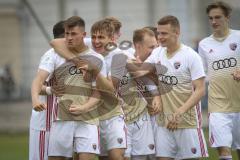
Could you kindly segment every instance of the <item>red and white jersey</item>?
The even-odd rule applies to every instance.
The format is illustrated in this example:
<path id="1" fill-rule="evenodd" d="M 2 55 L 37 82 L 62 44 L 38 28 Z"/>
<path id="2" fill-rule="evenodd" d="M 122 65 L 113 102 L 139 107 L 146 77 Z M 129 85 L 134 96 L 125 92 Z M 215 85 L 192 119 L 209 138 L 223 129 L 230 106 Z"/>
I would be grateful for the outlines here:
<path id="1" fill-rule="evenodd" d="M 119 84 L 117 89 L 118 95 L 123 101 L 122 107 L 125 115 L 125 122 L 128 124 L 133 122 L 141 116 L 146 110 L 147 103 L 144 98 L 141 92 L 140 87 L 140 86 L 134 79 L 128 71 L 126 66 L 127 60 L 127 59 L 131 59 L 133 60 L 135 59 L 134 55 L 123 50 L 118 49 L 117 48 L 113 54 L 109 53 L 111 54 L 111 58 L 109 58 L 109 61 L 105 62 L 109 65 L 111 65 L 111 69 L 109 75 L 120 80 Z"/>
<path id="2" fill-rule="evenodd" d="M 167 49 L 164 47 L 159 47 L 153 50 L 152 54 L 147 58 L 146 63 L 154 63 L 158 75 L 159 85 L 159 91 L 160 89 L 163 105 L 163 111 L 164 111 L 163 115 L 160 115 L 158 119 L 159 124 L 163 125 L 168 123 L 171 118 L 172 114 L 175 113 L 176 109 L 182 106 L 190 97 L 192 95 L 193 89 L 192 81 L 196 80 L 200 78 L 205 77 L 203 66 L 200 56 L 191 48 L 181 43 L 181 46 L 176 52 L 174 56 L 170 58 L 167 57 Z M 182 120 L 178 127 L 182 128 L 194 128 L 199 127 L 200 123 L 198 121 L 201 114 L 199 105 L 194 106 L 182 116 Z"/>
<path id="3" fill-rule="evenodd" d="M 110 118 L 120 115 L 124 114 L 123 113 L 123 112 L 121 108 L 121 103 L 117 103 L 119 104 L 116 104 L 116 106 L 110 106 L 106 104 L 103 104 L 105 105 L 101 108 L 105 108 L 107 111 L 107 113 L 106 113 L 102 115 L 101 114 L 100 120 L 107 120 L 112 119 Z M 123 53 L 123 51 L 122 51 L 118 48 L 117 48 L 105 55 L 104 56 L 104 61 L 106 65 L 106 70 L 107 76 L 111 77 L 111 71 L 113 67 L 112 66 L 112 62 L 113 58 L 115 55 Z M 100 109 L 99 111 L 101 112 Z"/>
<path id="4" fill-rule="evenodd" d="M 52 121 L 58 119 L 58 114 L 57 116 L 58 110 L 58 99 L 53 96 L 39 96 L 40 101 L 45 103 L 48 105 L 47 110 L 45 110 L 41 112 L 37 112 L 33 110 L 32 109 L 32 114 L 30 122 L 30 128 L 38 130 L 49 130 Z M 38 69 L 41 70 L 47 71 L 49 73 L 49 77 L 47 79 L 47 83 L 51 84 L 53 80 L 50 80 L 56 69 L 66 62 L 66 60 L 60 56 L 56 53 L 55 53 L 54 49 L 49 49 L 42 57 Z M 98 54 L 91 49 L 85 52 L 89 55 L 92 55 L 98 58 L 103 62 L 103 57 L 99 54 Z M 101 69 L 100 73 L 105 76 L 106 76 L 105 63 L 103 63 L 103 67 Z M 95 84 L 95 83 L 96 82 L 92 83 Z"/>
<path id="5" fill-rule="evenodd" d="M 222 41 L 217 41 L 212 35 L 202 40 L 199 44 L 199 53 L 203 60 L 205 70 L 208 76 L 209 85 L 208 96 L 208 104 L 209 112 L 221 112 L 225 113 L 236 112 L 240 112 L 240 106 L 239 108 L 240 100 L 240 96 L 239 92 L 240 88 L 240 83 L 234 80 L 232 74 L 235 69 L 240 69 L 240 31 L 234 30 L 230 30 L 229 35 Z"/>
<path id="6" fill-rule="evenodd" d="M 53 120 L 54 110 L 54 105 L 56 101 L 56 97 L 53 95 L 46 96 L 40 95 L 39 98 L 40 101 L 46 104 L 47 104 L 47 109 L 41 112 L 38 112 L 34 110 L 32 110 L 32 113 L 30 121 L 30 128 L 33 129 L 38 130 L 49 131 Z M 49 49 L 41 58 L 40 63 L 38 69 L 44 70 L 50 73 L 51 73 L 51 70 L 48 68 L 51 68 L 51 65 L 54 65 L 53 63 L 51 64 L 51 60 L 56 54 L 53 49 Z M 51 79 L 51 75 L 49 75 L 45 83 L 46 86 L 52 86 L 53 80 Z M 64 61 L 66 60 L 62 60 L 62 63 L 66 62 Z"/>

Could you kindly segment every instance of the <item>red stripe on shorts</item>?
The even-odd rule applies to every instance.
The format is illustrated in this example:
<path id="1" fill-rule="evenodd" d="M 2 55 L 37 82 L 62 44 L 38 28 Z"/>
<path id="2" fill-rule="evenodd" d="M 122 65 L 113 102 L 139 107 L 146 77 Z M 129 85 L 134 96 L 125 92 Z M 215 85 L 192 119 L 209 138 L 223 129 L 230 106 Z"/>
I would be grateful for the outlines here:
<path id="1" fill-rule="evenodd" d="M 40 160 L 44 160 L 45 146 L 45 131 L 40 131 L 39 142 L 39 154 L 40 158 L 39 156 Z"/>

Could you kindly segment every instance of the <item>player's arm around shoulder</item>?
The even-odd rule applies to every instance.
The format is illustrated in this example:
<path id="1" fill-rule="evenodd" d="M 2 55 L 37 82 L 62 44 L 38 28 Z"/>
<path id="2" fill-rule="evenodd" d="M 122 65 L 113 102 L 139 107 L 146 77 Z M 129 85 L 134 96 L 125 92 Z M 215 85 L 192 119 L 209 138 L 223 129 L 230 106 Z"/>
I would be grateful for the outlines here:
<path id="1" fill-rule="evenodd" d="M 51 40 L 50 45 L 54 48 L 55 52 L 61 56 L 62 57 L 68 60 L 69 60 L 76 57 L 67 47 L 65 38 L 59 38 Z"/>

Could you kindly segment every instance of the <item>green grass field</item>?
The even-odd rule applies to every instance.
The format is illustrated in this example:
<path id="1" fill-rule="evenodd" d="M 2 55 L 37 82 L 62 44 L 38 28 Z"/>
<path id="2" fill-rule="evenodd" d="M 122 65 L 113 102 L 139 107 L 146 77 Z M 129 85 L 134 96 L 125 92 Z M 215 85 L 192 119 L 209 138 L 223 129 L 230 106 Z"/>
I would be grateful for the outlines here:
<path id="1" fill-rule="evenodd" d="M 28 134 L 0 134 L 0 160 L 27 160 L 28 158 Z"/>
<path id="2" fill-rule="evenodd" d="M 0 160 L 27 160 L 28 158 L 28 134 L 0 134 Z M 209 153 L 210 157 L 208 158 L 204 158 L 204 160 L 217 160 L 217 152 L 214 150 L 209 148 Z M 235 152 L 233 152 L 233 160 L 237 160 L 237 157 Z M 207 130 L 205 131 L 206 139 L 208 139 L 208 135 Z"/>

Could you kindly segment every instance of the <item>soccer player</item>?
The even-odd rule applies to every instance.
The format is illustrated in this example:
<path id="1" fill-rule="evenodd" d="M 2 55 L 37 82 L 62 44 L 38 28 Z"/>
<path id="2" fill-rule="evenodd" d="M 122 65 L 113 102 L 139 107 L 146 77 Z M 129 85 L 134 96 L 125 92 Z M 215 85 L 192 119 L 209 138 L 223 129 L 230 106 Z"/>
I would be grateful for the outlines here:
<path id="1" fill-rule="evenodd" d="M 147 27 L 143 27 L 145 28 L 135 30 L 133 34 L 133 45 L 134 43 L 135 52 L 134 56 L 138 62 L 143 63 L 151 54 L 154 48 L 158 47 L 158 41 L 156 45 L 157 35 L 156 31 L 157 29 L 158 28 L 149 26 Z M 152 108 L 152 101 L 154 96 L 149 85 L 156 86 L 154 82 L 154 84 L 150 84 L 148 79 L 140 79 L 140 81 L 138 81 L 138 83 L 142 91 L 142 93 L 145 99 L 148 103 L 148 112 L 150 115 L 150 120 L 149 117 L 144 119 L 146 120 L 144 121 L 150 121 L 153 129 L 156 124 L 155 119 L 156 121 L 156 116 L 162 109 L 161 99 L 160 98 L 159 107 L 161 108 L 156 109 Z M 155 152 L 154 154 L 150 154 L 144 157 L 144 158 L 147 157 L 147 159 L 155 159 Z M 142 155 L 146 155 L 146 152 L 143 152 Z M 153 132 L 149 128 L 148 132 Z M 139 141 L 135 141 L 135 143 L 139 143 L 140 139 Z M 148 134 L 148 138 L 152 136 Z M 159 91 L 158 94 L 160 94 Z M 155 81 L 156 83 L 156 78 Z M 154 88 L 153 91 L 155 90 Z M 144 122 L 147 123 L 149 122 Z"/>
<path id="2" fill-rule="evenodd" d="M 204 94 L 205 85 L 204 84 L 204 78 L 205 76 L 201 59 L 193 49 L 181 43 L 179 39 L 180 33 L 180 25 L 178 19 L 173 16 L 165 16 L 158 21 L 159 40 L 162 46 L 154 50 L 145 62 L 152 63 L 160 63 L 167 68 L 167 73 L 161 73 L 156 67 L 159 81 L 164 84 L 172 87 L 170 91 L 167 91 L 161 95 L 163 106 L 163 112 L 157 120 L 158 121 L 158 125 L 155 131 L 156 149 L 156 156 L 159 160 L 164 159 L 172 159 L 176 158 L 181 159 L 188 159 L 208 156 L 205 141 L 201 127 L 201 109 L 199 101 Z"/>
<path id="3" fill-rule="evenodd" d="M 38 112 L 33 109 L 30 121 L 30 128 L 29 149 L 29 160 L 47 160 L 48 156 L 47 152 L 48 146 L 49 132 L 52 124 L 54 108 L 53 105 L 55 100 L 56 100 L 54 95 L 52 95 L 51 87 L 49 86 L 52 86 L 53 80 L 49 76 L 44 86 L 42 86 L 42 96 L 39 96 L 39 100 L 42 102 L 47 104 L 47 106 L 46 110 L 42 112 Z M 60 38 L 64 37 L 64 21 L 59 21 L 61 22 L 56 23 L 53 28 L 53 32 L 54 38 Z M 42 57 L 39 68 L 43 62 L 44 63 L 45 63 Z M 44 57 L 47 53 L 45 53 Z M 35 79 L 37 78 L 36 76 Z"/>
<path id="4" fill-rule="evenodd" d="M 145 119 L 149 119 L 149 115 L 147 114 L 146 109 L 147 104 L 137 87 L 138 86 L 134 80 L 130 76 L 125 68 L 124 63 L 129 58 L 134 58 L 127 53 L 122 51 L 117 48 L 113 51 L 107 50 L 107 45 L 114 43 L 113 30 L 110 23 L 106 20 L 102 20 L 97 22 L 93 25 L 91 30 L 92 38 L 92 42 L 93 46 L 97 52 L 105 56 L 105 61 L 107 66 L 108 74 L 114 85 L 116 89 L 117 95 L 123 100 L 123 104 L 124 118 L 127 124 L 128 144 L 127 149 L 125 152 L 125 157 L 135 159 L 146 159 L 146 155 L 150 154 L 154 154 L 154 143 L 151 130 L 152 130 L 151 122 Z M 118 137 L 113 135 L 117 135 L 122 131 L 121 127 L 113 126 L 113 124 L 116 124 L 116 116 L 113 116 L 115 111 L 111 111 L 107 116 L 101 117 L 100 125 L 101 147 L 101 155 L 106 155 L 106 150 L 108 150 L 108 155 L 110 159 L 117 159 L 117 157 L 111 158 L 113 153 L 117 154 L 121 153 L 122 149 L 118 148 L 117 144 L 107 137 L 112 137 L 113 140 Z M 154 34 L 150 31 L 153 39 L 154 40 L 150 42 L 157 43 L 154 38 Z M 111 146 L 115 146 L 115 148 L 110 148 Z M 101 156 L 100 159 L 104 159 Z M 109 131 L 106 130 L 108 127 Z M 116 131 L 120 132 L 117 134 Z M 140 143 L 139 139 L 142 140 Z M 110 116 L 114 118 L 110 118 Z M 145 139 L 144 143 L 143 139 Z M 126 59 L 122 58 L 125 57 Z"/>
<path id="5" fill-rule="evenodd" d="M 232 9 L 229 5 L 223 2 L 218 1 L 212 3 L 207 6 L 206 11 L 209 19 L 209 23 L 212 29 L 212 34 L 208 37 L 204 38 L 199 44 L 199 53 L 203 60 L 206 73 L 209 84 L 208 89 L 208 101 L 209 123 L 209 138 L 210 146 L 217 149 L 219 155 L 219 159 L 224 160 L 232 160 L 231 149 L 237 149 L 238 155 L 240 159 L 240 106 L 239 108 L 240 100 L 240 96 L 239 92 L 240 86 L 239 80 L 240 56 L 240 31 L 229 28 L 229 22 Z"/>
<path id="6" fill-rule="evenodd" d="M 158 26 L 157 27 L 159 35 L 159 39 L 161 46 L 153 50 L 152 54 L 146 59 L 145 63 L 150 63 L 147 68 L 148 72 L 155 71 L 157 73 L 159 82 L 159 87 L 161 94 L 163 112 L 158 115 L 157 120 L 158 125 L 155 126 L 154 131 L 156 150 L 156 156 L 159 160 L 176 159 L 191 159 L 208 156 L 205 141 L 201 127 L 201 110 L 199 102 L 204 94 L 204 78 L 205 76 L 201 59 L 195 51 L 189 47 L 181 43 L 179 39 L 180 33 L 180 25 L 178 19 L 172 15 L 161 18 L 158 22 Z M 147 73 L 137 72 L 134 76 L 141 76 Z M 136 69 L 136 67 L 131 67 L 131 70 Z M 166 70 L 165 70 L 160 66 L 165 66 Z M 140 69 L 147 69 L 141 66 Z"/>
<path id="7" fill-rule="evenodd" d="M 151 130 L 152 130 L 151 122 L 142 120 L 145 119 L 150 119 L 146 109 L 147 104 L 143 96 L 138 89 L 138 84 L 132 79 L 125 66 L 127 59 L 132 59 L 131 54 L 122 51 L 118 48 L 112 50 L 108 50 L 107 45 L 114 43 L 114 39 L 113 30 L 110 23 L 106 20 L 102 20 L 97 22 L 93 25 L 91 30 L 92 38 L 92 42 L 93 46 L 97 52 L 105 56 L 105 60 L 108 72 L 109 77 L 113 83 L 116 89 L 117 95 L 123 102 L 122 106 L 124 114 L 124 118 L 127 125 L 128 143 L 127 149 L 125 152 L 125 157 L 133 159 L 146 159 L 146 155 L 150 154 L 154 154 L 154 143 Z M 108 156 L 112 159 L 117 159 L 117 157 L 111 158 L 113 153 L 122 153 L 123 150 L 119 148 L 115 142 L 110 140 L 108 137 L 110 137 L 114 140 L 114 135 L 117 135 L 122 132 L 121 127 L 113 127 L 114 122 L 116 118 L 112 110 L 108 115 L 113 118 L 107 117 L 101 118 L 100 125 L 101 146 L 102 156 L 108 149 Z M 154 40 L 150 42 L 157 43 L 154 38 L 154 34 L 150 31 L 153 39 Z M 105 131 L 107 127 L 110 131 Z M 111 146 L 115 146 L 115 148 L 110 148 Z M 115 134 L 117 130 L 119 133 Z M 144 138 L 146 140 L 143 142 Z M 140 142 L 139 140 L 143 140 Z"/>
<path id="8" fill-rule="evenodd" d="M 134 102 L 134 99 L 136 99 L 136 103 L 130 103 L 127 105 L 123 106 L 124 112 L 126 116 L 125 120 L 127 125 L 128 134 L 127 141 L 128 145 L 125 154 L 126 159 L 139 160 L 146 160 L 148 155 L 155 155 L 155 149 L 153 133 L 150 117 L 147 111 L 147 102 L 144 97 L 146 94 L 146 90 L 145 86 L 141 80 L 135 81 L 127 71 L 126 68 L 126 74 L 124 74 L 122 79 L 120 82 L 121 84 L 118 90 L 122 96 L 121 97 L 127 101 Z M 135 49 L 135 53 L 132 57 L 128 53 L 128 59 L 136 60 L 137 58 L 143 61 L 149 56 L 154 48 L 157 47 L 157 42 L 154 33 L 150 30 L 146 28 L 141 29 L 134 30 L 133 37 L 133 41 Z M 155 104 L 158 106 L 151 108 L 153 112 L 159 112 L 159 104 Z M 127 77 L 127 83 L 122 83 Z M 130 91 L 135 89 L 136 94 Z M 154 97 L 151 95 L 147 95 L 149 96 L 145 98 Z M 159 99 L 160 101 L 160 97 L 156 97 Z"/>
<path id="9" fill-rule="evenodd" d="M 100 151 L 101 149 L 100 159 L 107 159 L 107 155 L 110 160 L 123 160 L 124 156 L 124 151 L 126 147 L 126 128 L 123 115 L 123 112 L 120 104 L 119 103 L 114 106 L 108 106 L 100 107 L 99 114 L 101 114 L 99 128 L 100 126 L 100 146 L 101 144 Z M 110 73 L 111 69 L 112 56 L 118 53 L 117 50 L 112 51 L 108 50 L 106 46 L 110 43 L 112 44 L 114 40 L 114 28 L 112 24 L 107 21 L 102 20 L 93 24 L 91 28 L 91 37 L 92 45 L 93 49 L 98 53 L 95 54 L 100 54 L 104 56 L 104 60 L 106 64 L 106 69 L 108 74 Z M 53 40 L 52 45 L 63 57 L 70 59 L 76 57 L 72 53 L 62 47 L 62 41 Z M 104 114 L 100 113 L 102 112 L 101 107 L 107 110 Z M 111 81 L 108 80 L 111 85 Z M 105 102 L 104 105 L 108 105 Z M 98 87 L 98 82 L 97 85 Z"/>
<path id="10" fill-rule="evenodd" d="M 78 159 L 93 159 L 95 155 L 99 153 L 98 138 L 98 127 L 97 129 L 98 119 L 96 115 L 88 114 L 89 109 L 95 107 L 99 102 L 98 91 L 94 89 L 94 83 L 85 82 L 83 71 L 79 68 L 75 66 L 72 62 L 68 61 L 61 57 L 52 49 L 44 55 L 42 59 L 43 63 L 41 63 L 37 74 L 37 78 L 33 81 L 32 90 L 32 100 L 33 106 L 36 111 L 42 111 L 46 109 L 46 105 L 38 100 L 38 96 L 42 85 L 48 76 L 55 76 L 55 81 L 59 83 L 65 87 L 65 92 L 60 98 L 59 96 L 56 105 L 58 111 L 56 114 L 57 119 L 53 123 L 50 132 L 48 156 L 49 156 L 49 160 L 61 159 L 65 159 L 65 157 L 72 157 L 72 152 L 77 152 L 79 156 Z M 101 74 L 106 75 L 104 68 L 103 57 L 97 54 L 86 46 L 83 41 L 86 34 L 85 29 L 85 23 L 83 19 L 77 16 L 72 16 L 64 22 L 66 43 L 67 48 L 73 52 L 75 56 L 83 57 L 89 56 L 93 56 L 101 62 L 103 67 L 100 68 Z"/>
<path id="11" fill-rule="evenodd" d="M 123 116 L 123 112 L 121 108 L 121 105 L 116 106 L 113 110 L 109 110 L 109 113 L 106 114 L 101 117 L 100 118 L 100 141 L 101 145 L 100 149 L 101 149 L 100 159 L 104 159 L 108 158 L 105 156 L 107 156 L 112 160 L 118 160 L 123 159 L 124 151 L 126 147 L 126 128 Z M 117 49 L 113 51 L 107 50 L 107 44 L 112 43 L 114 40 L 114 26 L 108 21 L 102 20 L 97 22 L 96 22 L 92 25 L 91 30 L 92 45 L 94 49 L 97 53 L 99 53 L 104 56 L 105 63 L 106 63 L 108 77 L 111 71 L 112 56 L 118 53 Z"/>

